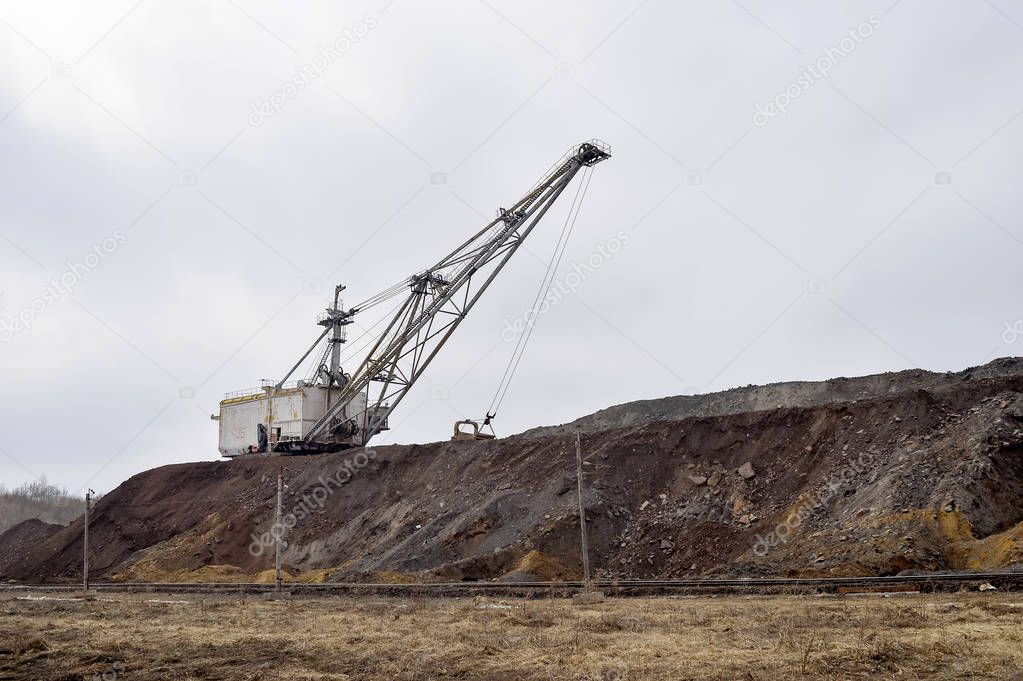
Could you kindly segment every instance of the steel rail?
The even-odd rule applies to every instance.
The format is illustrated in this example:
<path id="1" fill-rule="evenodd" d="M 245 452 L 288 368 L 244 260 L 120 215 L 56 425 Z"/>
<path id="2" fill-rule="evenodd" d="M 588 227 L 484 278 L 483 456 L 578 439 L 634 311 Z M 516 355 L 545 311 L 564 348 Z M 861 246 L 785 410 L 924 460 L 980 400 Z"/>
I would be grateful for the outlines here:
<path id="1" fill-rule="evenodd" d="M 606 590 L 622 590 L 737 589 L 750 590 L 785 587 L 806 587 L 827 588 L 925 584 L 959 584 L 973 582 L 996 582 L 1004 585 L 1023 586 L 1023 572 L 995 572 L 853 577 L 817 577 L 653 579 L 593 580 L 592 587 Z M 285 583 L 285 589 L 292 593 L 310 593 L 368 591 L 415 592 L 464 592 L 497 591 L 578 590 L 584 587 L 582 580 L 563 581 L 511 582 L 480 581 L 476 582 L 437 582 L 391 583 L 371 582 Z M 160 591 L 169 592 L 224 592 L 239 591 L 260 593 L 275 591 L 275 584 L 244 582 L 240 583 L 224 582 L 186 583 L 178 582 L 96 582 L 89 585 L 92 590 L 102 592 Z M 82 590 L 79 584 L 9 584 L 0 584 L 0 592 L 64 591 L 73 592 Z"/>

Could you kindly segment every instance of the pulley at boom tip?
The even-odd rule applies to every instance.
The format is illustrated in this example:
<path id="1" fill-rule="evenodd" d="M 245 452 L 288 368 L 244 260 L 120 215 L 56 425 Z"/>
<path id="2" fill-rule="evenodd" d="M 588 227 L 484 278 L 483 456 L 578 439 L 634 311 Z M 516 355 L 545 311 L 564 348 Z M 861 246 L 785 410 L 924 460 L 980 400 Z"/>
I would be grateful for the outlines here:
<path id="1" fill-rule="evenodd" d="M 576 160 L 583 165 L 590 167 L 598 163 L 611 157 L 611 150 L 610 146 L 600 140 L 594 139 L 579 145 L 576 155 Z"/>

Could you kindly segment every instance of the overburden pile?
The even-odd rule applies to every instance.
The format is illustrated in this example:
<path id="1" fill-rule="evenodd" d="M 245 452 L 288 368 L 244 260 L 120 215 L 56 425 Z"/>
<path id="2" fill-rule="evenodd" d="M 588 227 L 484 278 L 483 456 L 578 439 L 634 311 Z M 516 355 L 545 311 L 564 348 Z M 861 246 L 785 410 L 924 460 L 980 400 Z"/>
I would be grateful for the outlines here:
<path id="1" fill-rule="evenodd" d="M 102 498 L 89 523 L 94 578 L 135 581 L 259 581 L 272 578 L 277 470 L 286 465 L 284 567 L 290 579 L 309 581 L 550 580 L 577 578 L 581 571 L 573 442 L 579 432 L 587 459 L 584 494 L 594 575 L 611 578 L 658 578 L 704 575 L 781 576 L 891 575 L 906 571 L 1013 569 L 1023 567 L 1023 359 L 1003 359 L 964 372 L 940 374 L 917 370 L 849 379 L 754 386 L 709 395 L 675 397 L 619 405 L 561 426 L 540 428 L 499 440 L 377 447 L 322 456 L 265 458 L 169 465 L 136 475 Z M 41 523 L 19 525 L 0 536 L 0 578 L 31 582 L 79 579 L 81 572 L 82 518 L 59 530 Z"/>

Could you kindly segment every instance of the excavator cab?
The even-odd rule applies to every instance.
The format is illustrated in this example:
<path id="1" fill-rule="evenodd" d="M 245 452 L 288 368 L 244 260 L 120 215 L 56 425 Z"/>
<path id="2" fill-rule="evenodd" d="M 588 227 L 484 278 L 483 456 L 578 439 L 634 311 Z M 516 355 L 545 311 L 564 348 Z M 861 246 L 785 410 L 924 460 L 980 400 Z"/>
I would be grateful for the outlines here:
<path id="1" fill-rule="evenodd" d="M 454 432 L 452 437 L 452 441 L 467 440 L 490 440 L 495 439 L 495 435 L 491 433 L 480 432 L 480 424 L 472 420 L 461 420 L 454 423 Z"/>

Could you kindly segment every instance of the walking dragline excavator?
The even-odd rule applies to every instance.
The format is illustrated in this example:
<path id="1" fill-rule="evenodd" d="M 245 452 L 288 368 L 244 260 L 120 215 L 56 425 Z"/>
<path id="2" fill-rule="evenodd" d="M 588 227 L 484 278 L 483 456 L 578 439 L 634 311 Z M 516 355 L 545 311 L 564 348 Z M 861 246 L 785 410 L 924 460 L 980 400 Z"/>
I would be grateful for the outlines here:
<path id="1" fill-rule="evenodd" d="M 497 218 L 431 267 L 346 310 L 340 301 L 344 285 L 335 288 L 332 306 L 316 320 L 323 332 L 279 382 L 265 381 L 261 388 L 229 394 L 219 405 L 219 450 L 224 457 L 263 453 L 306 454 L 328 452 L 366 445 L 380 431 L 387 430 L 389 417 L 492 282 L 578 174 L 611 157 L 609 147 L 595 139 L 572 148 L 527 194 L 508 209 L 500 209 Z M 385 316 L 367 332 L 369 352 L 350 375 L 342 369 L 341 353 L 354 316 L 384 302 L 399 299 L 391 317 Z M 580 183 L 568 217 L 574 222 L 588 178 Z M 469 422 L 475 434 L 460 433 L 456 423 L 456 437 L 479 437 L 478 423 Z M 289 382 L 300 368 L 309 365 L 307 379 Z M 372 337 L 373 328 L 383 325 L 383 331 Z M 495 415 L 488 412 L 486 423 Z"/>

